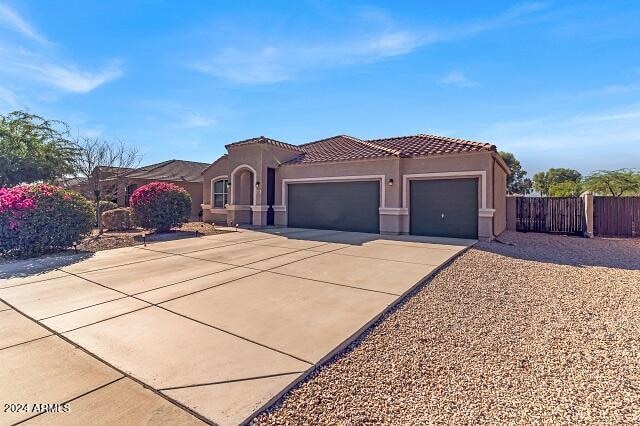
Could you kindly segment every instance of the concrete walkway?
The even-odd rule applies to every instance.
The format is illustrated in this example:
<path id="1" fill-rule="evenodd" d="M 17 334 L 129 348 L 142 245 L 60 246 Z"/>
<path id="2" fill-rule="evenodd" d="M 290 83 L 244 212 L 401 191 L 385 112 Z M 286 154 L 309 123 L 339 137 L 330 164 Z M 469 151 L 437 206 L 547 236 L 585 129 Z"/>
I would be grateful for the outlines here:
<path id="1" fill-rule="evenodd" d="M 28 422 L 66 423 L 94 421 L 98 413 L 105 412 L 105 423 L 187 423 L 202 420 L 223 424 L 238 424 L 280 395 L 317 365 L 345 346 L 388 307 L 475 241 L 413 237 L 383 237 L 378 235 L 288 228 L 237 232 L 99 252 L 94 255 L 57 256 L 0 266 L 0 298 L 10 306 L 0 307 L 0 349 L 0 365 L 9 366 L 9 377 L 0 384 L 0 399 L 4 403 L 57 403 L 70 401 L 70 412 L 38 415 Z M 39 413 L 23 412 L 1 415 L 2 424 L 26 419 Z"/>

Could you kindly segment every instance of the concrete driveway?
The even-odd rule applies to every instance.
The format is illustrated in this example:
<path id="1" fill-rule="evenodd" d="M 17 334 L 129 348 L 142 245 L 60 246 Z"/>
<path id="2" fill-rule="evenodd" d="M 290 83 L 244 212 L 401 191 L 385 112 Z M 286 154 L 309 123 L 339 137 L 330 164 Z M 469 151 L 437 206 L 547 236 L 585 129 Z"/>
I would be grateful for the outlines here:
<path id="1" fill-rule="evenodd" d="M 100 372 L 66 379 L 67 383 L 89 381 L 97 374 L 96 381 L 61 394 L 55 393 L 56 383 L 51 383 L 45 396 L 33 390 L 47 381 L 47 372 L 42 370 L 39 384 L 24 379 L 2 383 L 0 393 L 4 401 L 22 395 L 49 403 L 66 401 L 76 394 L 101 406 L 99 391 L 108 399 L 120 393 L 111 388 L 139 383 L 151 389 L 148 398 L 174 402 L 205 420 L 222 424 L 238 424 L 283 393 L 317 365 L 345 346 L 393 303 L 475 241 L 416 237 L 383 237 L 378 235 L 288 228 L 259 231 L 243 231 L 99 252 L 89 258 L 84 255 L 60 256 L 14 265 L 0 273 L 0 299 L 23 314 L 0 323 L 13 331 L 0 336 L 0 360 L 3 364 L 23 362 L 18 350 L 35 355 L 63 342 L 77 344 L 92 357 L 107 364 Z"/>

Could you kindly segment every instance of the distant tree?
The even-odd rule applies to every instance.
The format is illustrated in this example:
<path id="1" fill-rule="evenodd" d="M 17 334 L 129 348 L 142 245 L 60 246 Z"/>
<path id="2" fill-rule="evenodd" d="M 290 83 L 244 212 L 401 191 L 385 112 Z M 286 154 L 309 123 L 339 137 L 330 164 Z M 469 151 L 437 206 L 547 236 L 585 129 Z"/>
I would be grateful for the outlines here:
<path id="1" fill-rule="evenodd" d="M 585 179 L 585 188 L 597 194 L 616 196 L 631 195 L 640 195 L 640 172 L 629 169 L 620 169 L 611 171 L 601 170 L 594 172 Z"/>
<path id="2" fill-rule="evenodd" d="M 536 173 L 533 177 L 533 189 L 539 192 L 544 196 L 552 196 L 551 191 L 552 186 L 556 186 L 561 183 L 569 181 L 570 182 L 579 183 L 582 179 L 582 175 L 577 170 L 566 168 L 551 168 L 546 172 L 542 172 Z"/>
<path id="3" fill-rule="evenodd" d="M 15 111 L 6 115 L 0 115 L 0 187 L 13 186 L 22 183 L 45 182 L 52 182 L 68 174 L 73 172 L 74 162 L 78 152 L 74 143 L 69 138 L 68 126 L 64 122 L 53 120 L 48 120 L 36 115 L 21 111 Z"/>
<path id="4" fill-rule="evenodd" d="M 120 141 L 113 142 L 98 138 L 91 138 L 85 137 L 77 139 L 76 143 L 79 148 L 79 154 L 76 158 L 75 167 L 76 175 L 85 181 L 88 189 L 92 196 L 96 212 L 96 224 L 102 231 L 100 204 L 101 200 L 109 200 L 115 196 L 119 186 L 126 173 L 140 165 L 141 156 L 137 148 L 128 146 Z"/>
<path id="5" fill-rule="evenodd" d="M 527 172 L 522 168 L 521 164 L 512 153 L 508 152 L 500 151 L 499 154 L 509 167 L 512 173 L 507 179 L 507 190 L 509 194 L 527 194 L 531 192 L 532 182 L 530 179 L 526 178 Z"/>
<path id="6" fill-rule="evenodd" d="M 583 185 L 581 181 L 574 181 L 569 180 L 558 183 L 550 184 L 549 191 L 549 196 L 556 197 L 576 197 L 580 195 L 583 191 Z"/>

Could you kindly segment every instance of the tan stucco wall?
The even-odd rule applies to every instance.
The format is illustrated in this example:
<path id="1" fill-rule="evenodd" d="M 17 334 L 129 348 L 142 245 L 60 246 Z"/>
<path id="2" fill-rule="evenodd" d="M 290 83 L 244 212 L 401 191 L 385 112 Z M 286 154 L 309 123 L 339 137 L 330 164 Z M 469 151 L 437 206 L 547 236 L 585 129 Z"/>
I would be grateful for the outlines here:
<path id="1" fill-rule="evenodd" d="M 202 175 L 203 177 L 203 197 L 202 195 L 203 204 L 211 205 L 211 181 L 215 178 L 221 176 L 229 176 L 229 170 L 228 168 L 229 164 L 228 157 L 223 157 L 212 166 L 211 166 L 204 171 Z"/>
<path id="2" fill-rule="evenodd" d="M 480 238 L 490 238 L 506 229 L 506 172 L 496 163 L 494 173 L 494 153 L 489 152 L 435 156 L 420 158 L 389 158 L 279 166 L 298 155 L 295 151 L 262 144 L 229 146 L 229 156 L 219 161 L 203 173 L 204 220 L 217 221 L 225 217 L 220 211 L 210 212 L 206 207 L 211 201 L 211 178 L 226 175 L 232 182 L 232 205 L 227 211 L 226 219 L 234 223 L 249 223 L 251 216 L 254 224 L 259 225 L 266 223 L 266 184 L 267 168 L 272 167 L 276 169 L 275 203 L 275 224 L 286 225 L 286 201 L 283 196 L 283 181 L 318 178 L 340 180 L 350 177 L 370 176 L 366 179 L 382 181 L 381 196 L 380 229 L 382 233 L 409 233 L 409 222 L 410 200 L 407 194 L 410 180 L 404 181 L 405 175 L 438 173 L 442 176 L 414 177 L 421 179 L 478 178 L 478 204 L 480 209 L 478 221 Z M 255 170 L 255 176 L 245 173 L 249 168 Z M 486 193 L 483 193 L 482 177 L 484 173 Z M 255 189 L 255 182 L 261 182 L 260 189 Z M 250 189 L 251 201 L 244 193 Z M 453 172 L 461 175 L 447 175 Z M 249 201 L 253 206 L 249 211 Z M 232 176 L 235 169 L 238 173 Z M 393 184 L 388 184 L 392 178 Z"/>
<path id="3" fill-rule="evenodd" d="M 229 161 L 228 157 L 223 157 L 203 172 L 202 199 L 203 221 L 210 223 L 223 224 L 227 224 L 227 215 L 225 211 L 218 209 L 211 210 L 211 188 L 212 180 L 219 177 L 229 177 Z"/>
<path id="4" fill-rule="evenodd" d="M 496 161 L 493 167 L 494 175 L 493 179 L 494 189 L 494 204 L 493 208 L 496 210 L 494 214 L 494 235 L 497 236 L 506 230 L 507 226 L 506 187 L 507 189 L 507 174 L 500 165 Z"/>
<path id="5" fill-rule="evenodd" d="M 266 205 L 266 190 L 267 168 L 273 168 L 277 169 L 276 176 L 276 185 L 279 172 L 285 168 L 278 168 L 283 163 L 299 155 L 299 152 L 289 150 L 273 146 L 262 144 L 253 144 L 249 145 L 233 146 L 229 148 L 229 159 L 228 168 L 230 175 L 237 168 L 244 165 L 247 165 L 254 169 L 256 173 L 252 186 L 257 182 L 261 182 L 261 189 L 256 192 L 256 197 L 251 201 L 255 205 Z M 278 203 L 278 194 L 276 191 L 276 202 Z M 235 201 L 234 204 L 241 204 Z M 233 197 L 236 198 L 236 192 Z"/>
<path id="6" fill-rule="evenodd" d="M 492 153 L 479 153 L 448 155 L 419 158 L 390 158 L 328 163 L 293 165 L 288 165 L 280 168 L 276 181 L 276 204 L 285 204 L 282 195 L 282 180 L 288 179 L 321 178 L 372 175 L 384 176 L 381 189 L 384 193 L 384 207 L 394 209 L 409 208 L 403 215 L 394 210 L 382 211 L 380 217 L 380 228 L 382 233 L 409 233 L 409 222 L 410 200 L 408 192 L 410 179 L 432 179 L 477 178 L 479 182 L 478 189 L 478 204 L 480 208 L 494 209 L 494 198 L 500 215 L 505 215 L 504 203 L 498 201 L 504 198 L 505 187 L 501 183 L 503 179 L 497 172 L 495 179 L 492 173 L 493 160 Z M 479 237 L 484 238 L 493 238 L 493 218 L 487 215 L 478 218 Z M 431 174 L 434 173 L 444 175 L 429 177 L 413 177 L 404 182 L 404 175 Z M 482 193 L 482 173 L 484 171 L 486 191 L 486 195 Z M 504 218 L 497 222 L 496 228 L 504 229 Z M 276 215 L 284 225 L 284 212 Z M 464 174 L 458 176 L 448 176 L 451 172 Z M 389 179 L 393 179 L 393 185 L 389 185 Z"/>
<path id="7" fill-rule="evenodd" d="M 202 198 L 203 196 L 202 183 L 171 181 L 170 182 L 185 189 L 190 195 L 192 200 L 190 220 L 199 220 L 199 214 L 201 210 Z M 127 179 L 122 183 L 122 188 L 118 190 L 118 206 L 125 206 L 126 186 L 133 184 L 137 184 L 139 187 L 158 180 L 136 179 Z"/>
<path id="8" fill-rule="evenodd" d="M 400 182 L 398 164 L 398 159 L 388 159 L 382 159 L 327 163 L 320 163 L 296 165 L 288 165 L 279 168 L 276 177 L 276 204 L 280 205 L 284 204 L 282 189 L 283 191 L 282 183 L 284 179 L 327 178 L 335 178 L 368 175 L 379 175 L 384 177 L 384 193 L 385 203 L 383 207 L 397 207 L 399 200 L 399 185 L 395 183 Z M 394 179 L 394 185 L 389 187 L 388 182 L 390 178 Z"/>

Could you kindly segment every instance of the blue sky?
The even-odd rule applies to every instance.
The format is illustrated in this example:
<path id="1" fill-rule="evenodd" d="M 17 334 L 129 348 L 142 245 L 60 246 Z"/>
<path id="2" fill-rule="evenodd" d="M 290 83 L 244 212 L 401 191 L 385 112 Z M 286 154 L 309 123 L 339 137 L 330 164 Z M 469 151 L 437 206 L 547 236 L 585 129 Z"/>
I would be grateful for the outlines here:
<path id="1" fill-rule="evenodd" d="M 217 1 L 0 1 L 0 113 L 21 109 L 70 123 L 80 134 L 123 140 L 142 149 L 145 164 L 173 158 L 210 162 L 223 153 L 225 143 L 260 135 L 300 144 L 339 133 L 368 139 L 426 132 L 489 142 L 516 154 L 530 174 L 554 166 L 574 167 L 584 173 L 596 170 L 640 166 L 640 1 L 469 2 Z"/>

